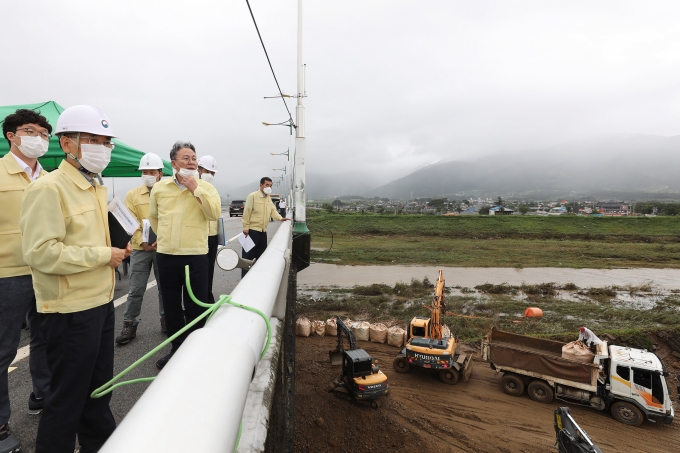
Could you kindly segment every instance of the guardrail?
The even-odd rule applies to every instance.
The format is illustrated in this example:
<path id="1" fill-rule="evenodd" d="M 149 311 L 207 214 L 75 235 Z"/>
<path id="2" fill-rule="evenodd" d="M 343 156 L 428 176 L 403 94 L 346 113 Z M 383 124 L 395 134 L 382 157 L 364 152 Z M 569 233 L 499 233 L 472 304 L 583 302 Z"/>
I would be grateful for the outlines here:
<path id="1" fill-rule="evenodd" d="M 258 314 L 232 306 L 223 305 L 203 328 L 194 331 L 130 411 L 102 448 L 101 453 L 182 452 L 222 453 L 234 451 L 238 439 L 249 387 L 267 337 L 267 326 Z M 281 313 L 281 281 L 287 281 L 285 273 L 290 255 L 292 222 L 283 222 L 269 244 L 264 254 L 231 293 L 233 301 L 262 310 L 270 319 L 279 298 L 277 314 Z M 272 346 L 281 344 L 273 341 Z"/>

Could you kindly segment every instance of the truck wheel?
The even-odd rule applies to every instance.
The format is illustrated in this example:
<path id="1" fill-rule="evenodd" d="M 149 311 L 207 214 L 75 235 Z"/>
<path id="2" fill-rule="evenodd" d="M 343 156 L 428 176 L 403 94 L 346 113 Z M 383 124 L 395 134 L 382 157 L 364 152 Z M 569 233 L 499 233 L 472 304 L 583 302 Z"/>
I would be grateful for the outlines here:
<path id="1" fill-rule="evenodd" d="M 620 401 L 613 404 L 611 408 L 611 414 L 616 420 L 622 423 L 633 426 L 640 426 L 644 420 L 643 415 L 639 409 L 631 403 Z"/>
<path id="2" fill-rule="evenodd" d="M 546 382 L 539 380 L 533 380 L 528 386 L 528 393 L 531 399 L 541 403 L 548 404 L 553 401 L 554 393 L 552 389 Z"/>
<path id="3" fill-rule="evenodd" d="M 451 385 L 455 385 L 458 381 L 459 377 L 459 373 L 453 369 L 444 369 L 439 372 L 439 377 L 441 381 L 447 384 Z"/>
<path id="4" fill-rule="evenodd" d="M 399 356 L 394 359 L 393 364 L 394 369 L 399 373 L 408 373 L 410 370 L 410 365 L 406 357 L 400 356 Z"/>
<path id="5" fill-rule="evenodd" d="M 507 394 L 513 396 L 521 396 L 524 391 L 524 384 L 521 378 L 514 374 L 505 374 L 502 378 L 500 382 L 500 386 L 502 391 Z"/>

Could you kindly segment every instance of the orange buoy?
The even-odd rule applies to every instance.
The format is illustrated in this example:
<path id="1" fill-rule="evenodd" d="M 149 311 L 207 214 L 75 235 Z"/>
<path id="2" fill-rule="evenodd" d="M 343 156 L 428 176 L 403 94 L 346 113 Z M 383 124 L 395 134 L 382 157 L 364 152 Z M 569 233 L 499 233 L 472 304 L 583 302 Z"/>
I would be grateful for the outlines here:
<path id="1" fill-rule="evenodd" d="M 534 307 L 530 307 L 525 310 L 524 316 L 526 317 L 541 318 L 543 317 L 543 313 L 541 309 L 539 308 Z"/>

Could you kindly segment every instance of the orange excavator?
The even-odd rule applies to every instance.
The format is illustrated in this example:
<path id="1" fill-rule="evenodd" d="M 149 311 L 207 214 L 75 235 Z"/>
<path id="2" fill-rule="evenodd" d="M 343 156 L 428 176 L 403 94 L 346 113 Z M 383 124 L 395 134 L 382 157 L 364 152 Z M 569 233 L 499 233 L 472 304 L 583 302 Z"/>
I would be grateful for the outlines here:
<path id="1" fill-rule="evenodd" d="M 456 352 L 458 341 L 452 336 L 444 336 L 441 321 L 441 314 L 460 316 L 452 313 L 447 313 L 444 298 L 444 289 L 445 283 L 442 271 L 440 269 L 432 305 L 423 307 L 430 311 L 430 317 L 414 317 L 409 324 L 407 332 L 408 336 L 406 345 L 393 361 L 393 366 L 398 373 L 408 373 L 413 366 L 437 371 L 441 381 L 451 385 L 456 384 L 461 376 L 465 382 L 469 379 L 472 369 L 472 355 Z"/>

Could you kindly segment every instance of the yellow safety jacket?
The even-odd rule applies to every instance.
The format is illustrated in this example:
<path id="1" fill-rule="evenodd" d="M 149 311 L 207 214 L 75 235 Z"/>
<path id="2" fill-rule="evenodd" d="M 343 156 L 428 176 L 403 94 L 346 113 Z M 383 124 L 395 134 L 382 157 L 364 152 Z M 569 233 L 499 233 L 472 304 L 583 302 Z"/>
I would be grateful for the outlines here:
<path id="1" fill-rule="evenodd" d="M 248 195 L 244 208 L 242 218 L 242 222 L 243 230 L 254 230 L 262 232 L 266 231 L 270 218 L 279 221 L 282 219 L 270 197 L 259 190 Z"/>
<path id="2" fill-rule="evenodd" d="M 58 169 L 35 181 L 26 189 L 21 209 L 20 224 L 25 261 L 31 268 L 38 312 L 45 313 L 69 313 L 87 310 L 107 303 L 112 300 L 114 288 L 114 269 L 107 265 L 111 258 L 111 246 L 108 225 L 107 189 L 95 182 L 94 188 L 83 174 L 63 159 Z"/>
<path id="3" fill-rule="evenodd" d="M 155 184 L 150 197 L 149 219 L 152 227 L 157 235 L 157 252 L 165 254 L 178 255 L 200 255 L 208 253 L 207 239 L 209 231 L 209 223 L 218 219 L 221 213 L 221 201 L 217 190 L 210 184 L 197 178 L 198 186 L 193 194 L 186 188 L 182 189 L 176 184 L 174 178 L 168 178 Z M 200 204 L 197 199 L 201 200 Z"/>
<path id="4" fill-rule="evenodd" d="M 127 207 L 135 216 L 140 224 L 139 228 L 133 235 L 131 239 L 131 245 L 134 250 L 143 250 L 142 244 L 142 227 L 143 219 L 149 219 L 150 189 L 144 184 L 129 191 L 126 196 L 125 200 L 125 204 Z"/>
<path id="5" fill-rule="evenodd" d="M 17 162 L 12 153 L 8 152 L 0 161 L 0 278 L 28 275 L 32 272 L 23 257 L 21 231 L 19 225 L 21 202 L 26 188 L 31 182 L 30 178 Z M 42 170 L 39 177 L 42 177 L 48 173 Z"/>

